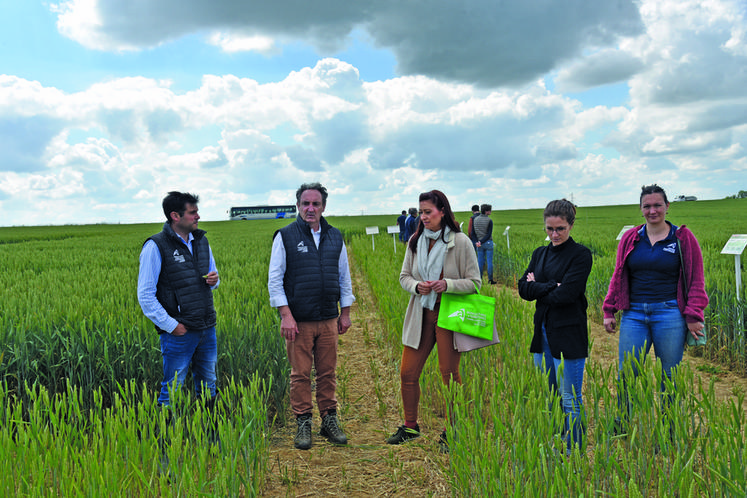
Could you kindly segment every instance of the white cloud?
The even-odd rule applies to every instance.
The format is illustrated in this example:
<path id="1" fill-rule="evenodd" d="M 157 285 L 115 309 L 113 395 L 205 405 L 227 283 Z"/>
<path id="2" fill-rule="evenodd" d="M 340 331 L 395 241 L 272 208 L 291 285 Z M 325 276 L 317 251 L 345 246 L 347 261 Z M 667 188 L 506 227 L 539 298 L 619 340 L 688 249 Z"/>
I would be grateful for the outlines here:
<path id="1" fill-rule="evenodd" d="M 256 52 L 268 55 L 277 55 L 279 51 L 274 41 L 271 37 L 255 35 L 256 36 L 247 36 L 235 33 L 219 32 L 215 32 L 208 37 L 208 43 L 220 47 L 223 51 L 228 53 L 245 52 Z"/>
<path id="2" fill-rule="evenodd" d="M 396 56 L 401 77 L 365 82 L 355 64 L 329 57 L 288 72 L 286 77 L 264 83 L 235 74 L 201 75 L 201 83 L 185 89 L 184 81 L 137 76 L 111 77 L 74 93 L 12 75 L 0 75 L 0 205 L 10 223 L 26 223 L 160 220 L 160 198 L 171 189 L 200 193 L 202 219 L 225 219 L 228 205 L 290 202 L 301 181 L 323 181 L 331 191 L 329 214 L 396 212 L 416 204 L 417 193 L 437 187 L 448 194 L 456 210 L 466 210 L 472 203 L 490 202 L 497 208 L 543 206 L 549 199 L 572 195 L 581 205 L 634 202 L 640 184 L 658 182 L 675 192 L 718 197 L 744 189 L 747 181 L 747 62 L 744 11 L 732 0 L 643 0 L 639 2 L 517 2 L 385 1 L 369 4 L 348 1 L 251 3 L 225 0 L 209 2 L 72 0 L 56 6 L 59 29 L 68 37 L 97 50 L 138 50 L 170 43 L 191 33 L 234 54 L 248 50 L 279 58 L 284 43 L 302 41 L 325 51 L 345 44 L 352 29 L 365 30 L 378 48 L 389 48 Z M 602 95 L 616 81 L 630 86 L 629 98 L 587 105 L 583 97 Z M 52 206 L 51 199 L 66 206 L 51 219 L 25 206 Z M 582 92 L 579 102 L 562 92 Z"/>

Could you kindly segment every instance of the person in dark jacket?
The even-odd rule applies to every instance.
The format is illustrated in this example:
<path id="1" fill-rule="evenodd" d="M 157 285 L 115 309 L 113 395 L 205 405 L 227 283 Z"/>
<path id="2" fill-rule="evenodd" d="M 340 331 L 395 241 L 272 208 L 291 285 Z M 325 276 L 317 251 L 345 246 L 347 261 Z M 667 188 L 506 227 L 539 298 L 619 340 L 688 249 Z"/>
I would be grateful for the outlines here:
<path id="1" fill-rule="evenodd" d="M 569 454 L 575 444 L 581 446 L 585 430 L 581 414 L 582 406 L 582 387 L 585 364 L 588 355 L 587 300 L 585 296 L 586 283 L 592 267 L 592 257 L 589 249 L 573 240 L 570 233 L 574 225 L 576 209 L 571 202 L 563 199 L 551 201 L 544 210 L 545 229 L 551 241 L 550 245 L 538 247 L 533 253 L 528 267 L 518 284 L 520 297 L 529 301 L 536 300 L 536 310 L 534 316 L 534 333 L 530 348 L 536 366 L 548 375 L 551 391 L 560 394 L 565 415 L 565 422 L 562 434 L 566 444 L 566 450 Z"/>
<path id="2" fill-rule="evenodd" d="M 416 208 L 409 208 L 407 217 L 405 223 L 405 234 L 404 239 L 406 243 L 410 238 L 417 230 L 419 222 L 418 211 Z"/>
<path id="3" fill-rule="evenodd" d="M 217 361 L 216 314 L 213 304 L 212 291 L 221 283 L 211 249 L 203 230 L 198 229 L 198 197 L 191 194 L 172 191 L 163 199 L 162 208 L 167 220 L 161 232 L 147 239 L 141 250 L 138 283 L 138 299 L 143 312 L 154 324 L 159 334 L 163 363 L 163 378 L 158 401 L 160 405 L 169 405 L 169 387 L 176 379 L 177 387 L 182 385 L 191 366 L 195 392 L 198 397 L 202 395 L 203 387 L 209 390 L 211 395 L 209 406 L 214 403 L 216 394 L 216 365 Z"/>
<path id="4" fill-rule="evenodd" d="M 468 221 L 468 227 L 466 233 L 472 242 L 476 249 L 474 236 L 473 229 L 473 223 L 475 218 L 480 215 L 480 206 L 476 204 L 471 206 L 472 215 Z"/>
<path id="5" fill-rule="evenodd" d="M 318 183 L 302 184 L 296 193 L 298 213 L 296 221 L 276 232 L 273 241 L 268 277 L 270 305 L 278 309 L 281 319 L 281 335 L 285 338 L 287 354 L 291 367 L 290 404 L 297 421 L 297 434 L 294 440 L 296 448 L 305 450 L 311 448 L 312 402 L 311 373 L 313 364 L 316 374 L 316 401 L 322 420 L 320 434 L 335 444 L 347 444 L 347 437 L 341 428 L 337 417 L 336 374 L 338 335 L 345 333 L 351 327 L 350 308 L 354 300 L 345 244 L 340 231 L 330 225 L 323 216 L 328 195 L 326 188 Z"/>
<path id="6" fill-rule="evenodd" d="M 407 216 L 407 210 L 402 210 L 401 215 L 397 219 L 397 225 L 399 229 L 399 235 L 398 237 L 401 243 L 402 242 L 404 243 L 408 241 L 405 237 L 406 231 L 406 225 L 405 227 Z"/>

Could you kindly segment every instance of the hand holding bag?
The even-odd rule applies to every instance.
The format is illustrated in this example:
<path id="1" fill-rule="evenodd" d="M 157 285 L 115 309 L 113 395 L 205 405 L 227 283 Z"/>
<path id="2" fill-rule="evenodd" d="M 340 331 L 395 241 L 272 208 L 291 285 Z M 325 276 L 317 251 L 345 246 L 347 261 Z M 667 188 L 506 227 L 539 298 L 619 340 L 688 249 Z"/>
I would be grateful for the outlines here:
<path id="1" fill-rule="evenodd" d="M 692 335 L 688 329 L 686 333 L 687 335 L 687 342 L 688 346 L 696 346 L 705 345 L 707 342 L 705 323 L 704 326 L 700 333 L 704 334 L 696 339 Z"/>

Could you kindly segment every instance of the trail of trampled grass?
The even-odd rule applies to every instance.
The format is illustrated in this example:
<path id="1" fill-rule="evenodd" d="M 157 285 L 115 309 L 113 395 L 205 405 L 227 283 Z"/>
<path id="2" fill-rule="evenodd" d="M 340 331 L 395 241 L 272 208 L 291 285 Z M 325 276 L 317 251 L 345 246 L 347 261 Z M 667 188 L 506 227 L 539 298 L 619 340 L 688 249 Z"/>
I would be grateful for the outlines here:
<path id="1" fill-rule="evenodd" d="M 438 451 L 437 439 L 442 429 L 442 419 L 429 409 L 424 409 L 421 424 L 424 437 L 408 445 L 396 446 L 386 445 L 385 440 L 401 423 L 399 392 L 399 370 L 400 346 L 389 341 L 385 323 L 367 281 L 354 257 L 350 257 L 356 300 L 352 310 L 352 327 L 340 340 L 338 359 L 338 412 L 349 440 L 347 446 L 333 446 L 318 435 L 319 417 L 315 406 L 314 416 L 313 446 L 308 452 L 294 449 L 295 422 L 290 413 L 286 413 L 287 425 L 273 434 L 267 487 L 262 493 L 267 496 L 444 496 L 450 494 L 444 473 L 449 459 Z"/>

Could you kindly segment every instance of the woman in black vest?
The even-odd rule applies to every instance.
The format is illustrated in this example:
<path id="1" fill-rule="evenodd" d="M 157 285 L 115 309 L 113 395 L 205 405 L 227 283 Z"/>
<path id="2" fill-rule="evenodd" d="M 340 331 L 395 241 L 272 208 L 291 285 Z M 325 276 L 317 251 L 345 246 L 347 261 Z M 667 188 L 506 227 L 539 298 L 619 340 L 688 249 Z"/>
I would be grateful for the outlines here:
<path id="1" fill-rule="evenodd" d="M 575 242 L 569 235 L 574 225 L 576 209 L 570 201 L 563 199 L 551 201 L 544 210 L 545 230 L 552 243 L 539 247 L 533 252 L 530 264 L 518 284 L 520 297 L 529 301 L 536 301 L 536 309 L 534 317 L 534 333 L 530 348 L 536 366 L 549 376 L 550 391 L 561 396 L 565 420 L 562 436 L 566 443 L 566 451 L 569 455 L 575 443 L 581 446 L 584 433 L 584 424 L 581 418 L 583 377 L 586 358 L 588 354 L 587 303 L 585 295 L 586 283 L 592 267 L 592 256 L 588 248 Z"/>

